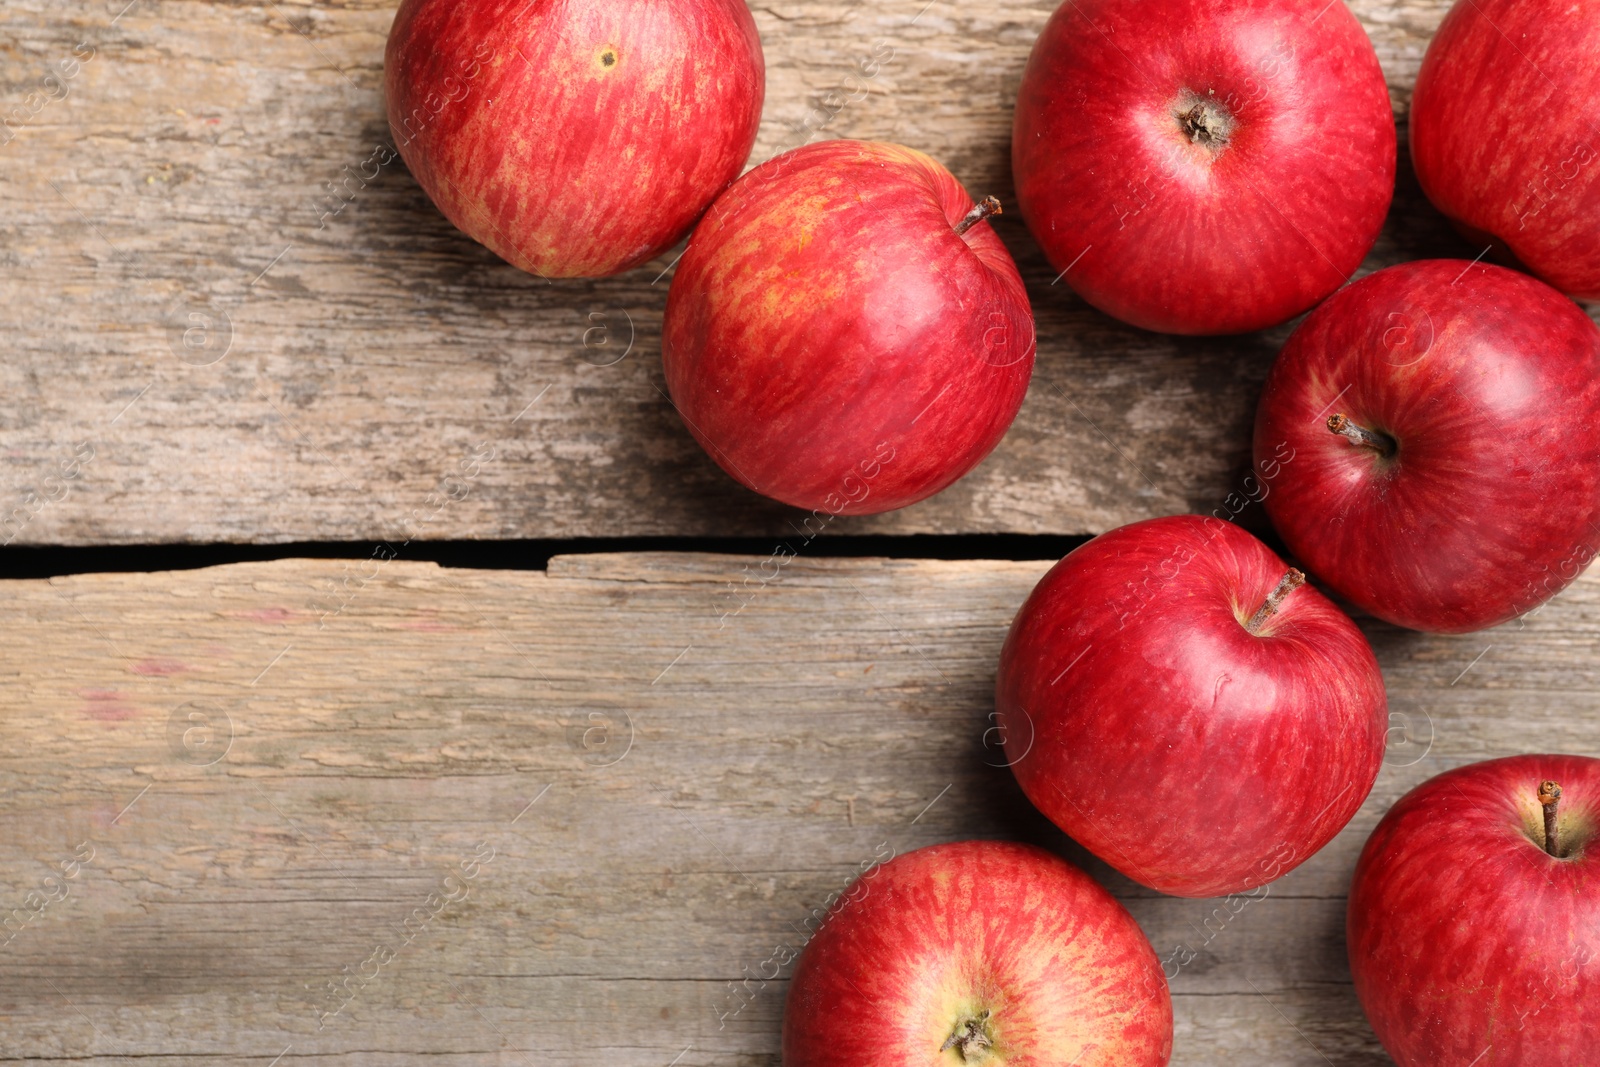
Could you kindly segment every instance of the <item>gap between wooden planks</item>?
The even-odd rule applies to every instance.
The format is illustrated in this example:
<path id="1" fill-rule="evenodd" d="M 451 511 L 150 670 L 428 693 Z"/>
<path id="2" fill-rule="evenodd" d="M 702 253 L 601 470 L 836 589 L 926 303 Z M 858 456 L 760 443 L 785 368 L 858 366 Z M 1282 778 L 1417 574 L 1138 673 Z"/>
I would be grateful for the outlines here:
<path id="1" fill-rule="evenodd" d="M 1251 904 L 1161 898 L 1117 876 L 1050 828 L 1022 799 L 987 733 L 994 663 L 1007 623 L 1047 563 L 794 558 L 764 584 L 759 558 L 664 554 L 557 557 L 546 572 L 447 570 L 431 564 L 287 560 L 188 571 L 4 582 L 6 646 L 0 658 L 0 915 L 15 911 L 0 958 L 0 1060 L 261 1064 L 309 1059 L 352 1064 L 612 1064 L 639 1067 L 775 1064 L 787 967 L 774 963 L 803 945 L 808 917 L 868 862 L 934 842 L 984 835 L 1034 840 L 1083 864 L 1129 906 L 1161 954 L 1193 950 L 1174 980 L 1179 1065 L 1385 1063 L 1350 991 L 1342 944 L 1342 898 L 1359 846 L 1387 805 L 1424 777 L 1465 761 L 1536 749 L 1595 754 L 1600 581 L 1588 576 L 1527 622 L 1464 638 L 1427 637 L 1366 623 L 1386 672 L 1396 728 L 1392 757 L 1362 812 L 1333 844 Z"/>

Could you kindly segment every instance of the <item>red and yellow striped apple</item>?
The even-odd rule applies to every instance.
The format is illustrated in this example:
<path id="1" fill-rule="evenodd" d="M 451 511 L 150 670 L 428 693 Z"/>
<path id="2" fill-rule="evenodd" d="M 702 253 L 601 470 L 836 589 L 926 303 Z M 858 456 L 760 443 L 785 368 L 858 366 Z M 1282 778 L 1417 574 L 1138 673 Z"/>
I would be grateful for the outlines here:
<path id="1" fill-rule="evenodd" d="M 1005 842 L 968 841 L 924 848 L 896 858 L 862 878 L 842 897 L 799 957 L 786 1003 L 782 1035 L 783 1067 L 896 1067 L 1036 1065 L 1040 1067 L 1165 1067 L 1172 1048 L 1173 1016 L 1167 985 L 1156 955 L 1135 921 L 1118 902 L 1081 870 L 1038 848 Z"/>
<path id="2" fill-rule="evenodd" d="M 795 149 L 744 174 L 716 203 L 693 234 L 672 282 L 664 322 L 663 359 L 669 393 L 690 432 L 727 473 L 751 489 L 792 505 L 837 515 L 881 512 L 910 505 L 945 488 L 977 465 L 1002 438 L 1021 404 L 1032 372 L 1035 342 L 1031 308 L 1020 277 L 1006 248 L 983 219 L 1000 206 L 991 197 L 976 207 L 955 177 L 927 155 L 895 145 L 838 139 Z"/>
<path id="3" fill-rule="evenodd" d="M 418 182 L 451 223 L 522 270 L 549 277 L 608 276 L 642 264 L 679 242 L 712 201 L 740 172 L 754 143 L 764 95 L 764 61 L 756 26 L 743 0 L 402 0 L 384 56 L 388 117 L 398 150 Z"/>
<path id="4" fill-rule="evenodd" d="M 1600 822 L 1600 759 L 1563 755 L 1524 755 L 1466 765 L 1428 780 L 1401 799 L 1375 828 L 1358 862 L 1348 903 L 1347 940 L 1355 991 L 1380 1041 L 1399 1067 L 1593 1067 L 1600 1051 L 1600 852 L 1593 847 Z"/>
<path id="5" fill-rule="evenodd" d="M 1003 646 L 996 686 L 998 724 L 1012 768 L 1027 797 L 1060 828 L 1121 873 L 1163 893 L 1200 898 L 1240 892 L 1272 881 L 1312 856 L 1344 827 L 1371 790 L 1384 754 L 1388 706 L 1378 664 L 1365 638 L 1350 619 L 1251 534 L 1216 518 L 1178 516 L 1142 521 L 1103 534 L 1069 554 L 1040 581 L 1019 612 Z"/>

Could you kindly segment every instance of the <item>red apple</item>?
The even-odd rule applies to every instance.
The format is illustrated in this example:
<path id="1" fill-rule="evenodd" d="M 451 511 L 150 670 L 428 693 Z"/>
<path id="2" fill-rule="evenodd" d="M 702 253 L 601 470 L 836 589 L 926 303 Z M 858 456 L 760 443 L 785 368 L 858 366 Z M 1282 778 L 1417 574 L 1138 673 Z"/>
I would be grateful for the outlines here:
<path id="1" fill-rule="evenodd" d="M 1600 1055 L 1600 856 L 1590 848 L 1600 814 L 1600 760 L 1566 755 L 1524 755 L 1473 764 L 1438 775 L 1413 790 L 1391 809 L 1369 839 L 1358 863 L 1348 904 L 1347 935 L 1354 988 L 1380 1041 L 1400 1067 L 1591 1067 Z M 1551 849 L 1547 828 L 1553 821 L 1556 839 Z"/>
<path id="2" fill-rule="evenodd" d="M 1600 132 L 1593 113 L 1600 94 L 1600 0 L 1462 0 L 1453 6 L 1430 44 L 1418 74 L 1410 114 L 1410 147 L 1415 171 L 1427 197 L 1471 238 L 1497 245 L 1551 285 L 1580 299 L 1600 300 Z"/>
<path id="3" fill-rule="evenodd" d="M 783 1067 L 919 1067 L 984 1063 L 996 1067 L 1163 1067 L 1170 1058 L 1174 1020 L 1166 982 L 1154 952 L 1133 918 L 1100 885 L 1068 863 L 1033 846 L 987 841 L 930 846 L 901 856 L 861 877 L 840 900 L 799 957 L 786 1002 L 782 1036 Z"/>
<path id="4" fill-rule="evenodd" d="M 950 485 L 980 462 L 1002 438 L 1022 403 L 1031 374 L 1035 342 L 1030 304 L 1010 254 L 982 217 L 1000 206 L 991 197 L 977 208 L 951 173 L 920 152 L 894 145 L 838 139 L 795 149 L 745 174 L 722 196 L 693 235 L 671 285 L 664 322 L 663 357 L 668 389 L 690 432 L 725 471 L 750 489 L 795 506 L 837 514 L 872 514 L 910 505 Z"/>
<path id="5" fill-rule="evenodd" d="M 514 266 L 547 277 L 607 276 L 643 264 L 680 240 L 721 190 L 738 175 L 754 143 L 764 95 L 764 61 L 755 24 L 743 0 L 402 0 L 385 49 L 385 86 L 390 126 L 400 153 L 422 187 L 451 222 Z"/>
<path id="6" fill-rule="evenodd" d="M 1023 75 L 1011 144 L 1018 199 L 1027 224 L 1056 270 L 1090 304 L 1137 327 L 1181 334 L 1219 334 L 1254 330 L 1280 323 L 1312 306 L 1347 280 L 1374 243 L 1393 195 L 1397 138 L 1386 85 L 1374 51 L 1356 18 L 1337 0 L 1071 0 L 1058 8 L 1036 43 Z"/>
<path id="7" fill-rule="evenodd" d="M 1271 881 L 1305 861 L 1343 828 L 1372 788 L 1384 751 L 1388 707 L 1378 665 L 1366 640 L 1350 619 L 1252 535 L 1219 519 L 1180 515 L 1135 523 L 1101 535 L 1066 556 L 1040 581 L 1014 620 L 1001 654 L 996 690 L 998 723 L 1014 773 L 1029 799 L 1060 828 L 1121 873 L 1163 893 L 1200 898 L 1239 892 Z"/>
<path id="8" fill-rule="evenodd" d="M 1311 314 L 1292 334 L 1269 374 L 1255 428 L 1255 455 L 1293 454 L 1264 505 L 1289 550 L 1332 589 L 1366 612 L 1403 626 L 1439 632 L 1467 632 L 1506 621 L 1542 603 L 1572 580 L 1600 549 L 1600 330 L 1569 299 L 1524 274 L 1493 266 L 1438 260 L 1407 263 L 1377 272 L 1341 291 Z"/>

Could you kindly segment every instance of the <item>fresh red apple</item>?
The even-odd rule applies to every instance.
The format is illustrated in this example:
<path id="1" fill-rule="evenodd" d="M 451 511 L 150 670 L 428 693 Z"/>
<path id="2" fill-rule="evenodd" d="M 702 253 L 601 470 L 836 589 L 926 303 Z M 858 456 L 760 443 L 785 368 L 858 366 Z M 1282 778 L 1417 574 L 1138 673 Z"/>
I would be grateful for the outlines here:
<path id="1" fill-rule="evenodd" d="M 957 180 L 934 159 L 897 145 L 835 139 L 790 151 L 748 172 L 723 194 L 694 233 L 673 278 L 665 315 L 662 359 L 670 395 L 691 434 L 724 470 L 747 487 L 791 505 L 836 515 L 876 513 L 906 506 L 939 492 L 976 466 L 998 444 L 1022 403 L 1032 371 L 1035 341 L 1031 308 L 1015 264 L 984 218 L 1000 207 L 992 197 L 976 207 Z"/>
<path id="2" fill-rule="evenodd" d="M 1600 815 L 1600 759 L 1561 755 L 1526 755 L 1467 765 L 1432 778 L 1399 800 L 1372 834 L 1357 865 L 1348 905 L 1348 949 L 1356 993 L 1380 1041 L 1399 1067 L 1592 1067 L 1600 1056 L 1600 855 L 1591 848 Z"/>
<path id="3" fill-rule="evenodd" d="M 1017 615 L 1003 646 L 996 685 L 997 722 L 1014 772 L 1027 797 L 1060 828 L 1121 873 L 1162 893 L 1199 898 L 1239 892 L 1270 882 L 1309 858 L 1341 830 L 1367 797 L 1382 761 L 1387 723 L 1386 695 L 1376 658 L 1353 622 L 1250 533 L 1213 517 L 1175 516 L 1138 522 L 1103 534 L 1067 555 L 1039 582 Z"/>
<path id="4" fill-rule="evenodd" d="M 679 242 L 720 191 L 740 173 L 754 143 L 764 95 L 764 61 L 756 26 L 743 0 L 401 0 L 384 57 L 388 118 L 400 155 L 430 198 L 457 227 L 515 266 L 545 277 L 605 276 L 640 265 Z"/>
<path id="5" fill-rule="evenodd" d="M 1173 1031 L 1172 1004 L 1158 959 L 1136 922 L 1104 889 L 1076 867 L 1032 845 L 968 840 L 925 848 L 902 855 L 862 876 L 834 907 L 800 955 L 788 994 L 782 1029 L 783 1067 L 917 1067 L 973 1065 L 1032 1067 L 1162 1067 L 1169 1062 Z"/>
<path id="6" fill-rule="evenodd" d="M 1410 146 L 1415 171 L 1427 197 L 1469 237 L 1500 248 L 1554 287 L 1579 299 L 1600 300 L 1600 128 L 1595 119 L 1595 102 L 1600 99 L 1600 0 L 1458 0 L 1431 41 L 1418 74 L 1410 112 Z"/>
<path id="7" fill-rule="evenodd" d="M 1407 263 L 1374 273 L 1333 296 L 1295 329 L 1269 374 L 1254 428 L 1256 458 L 1292 453 L 1263 504 L 1290 552 L 1327 585 L 1364 611 L 1402 626 L 1438 632 L 1466 632 L 1501 623 L 1535 607 L 1565 587 L 1600 550 L 1600 331 L 1574 303 L 1532 277 L 1499 267 L 1436 259 Z"/>
<path id="8" fill-rule="evenodd" d="M 1090 304 L 1137 327 L 1180 334 L 1225 334 L 1269 327 L 1304 311 L 1348 280 L 1376 239 L 1394 192 L 1396 134 L 1386 84 L 1373 47 L 1344 2 L 1323 0 L 1067 0 L 1047 23 L 1024 70 L 1014 123 L 1012 153 L 1018 200 L 1025 220 L 1055 269 Z"/>

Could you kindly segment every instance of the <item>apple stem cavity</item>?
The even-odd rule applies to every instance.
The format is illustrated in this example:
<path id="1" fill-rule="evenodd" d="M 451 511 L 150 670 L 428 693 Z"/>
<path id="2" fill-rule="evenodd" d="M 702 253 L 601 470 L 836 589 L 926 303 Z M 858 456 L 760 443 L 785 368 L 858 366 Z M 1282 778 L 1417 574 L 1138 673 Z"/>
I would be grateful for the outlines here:
<path id="1" fill-rule="evenodd" d="M 976 1016 L 963 1018 L 941 1047 L 940 1053 L 956 1046 L 961 1053 L 963 1062 L 971 1062 L 994 1044 L 986 1025 L 990 1013 L 986 1010 Z"/>
<path id="2" fill-rule="evenodd" d="M 992 215 L 1002 214 L 1002 206 L 998 198 L 991 195 L 986 197 L 972 208 L 954 227 L 955 234 L 959 236 L 964 234 L 976 224 Z"/>
<path id="3" fill-rule="evenodd" d="M 1559 802 L 1562 794 L 1561 787 L 1553 781 L 1543 781 L 1539 787 L 1538 798 L 1543 807 L 1545 834 L 1544 849 L 1550 856 L 1559 858 L 1561 854 L 1557 824 L 1557 814 Z"/>
<path id="4" fill-rule="evenodd" d="M 1233 117 L 1214 97 L 1214 91 L 1203 98 L 1191 92 L 1186 92 L 1174 111 L 1174 115 L 1182 131 L 1191 143 L 1219 151 L 1228 144 L 1235 125 Z"/>
<path id="5" fill-rule="evenodd" d="M 1396 449 L 1395 441 L 1387 435 L 1363 427 L 1355 423 L 1343 414 L 1336 413 L 1328 418 L 1327 426 L 1330 431 L 1343 437 L 1355 444 L 1378 452 L 1381 456 L 1388 457 L 1393 455 Z"/>
<path id="6" fill-rule="evenodd" d="M 1290 592 L 1304 584 L 1305 578 L 1304 573 L 1294 568 L 1290 568 L 1277 584 L 1245 625 L 1246 630 L 1252 634 L 1257 634 L 1261 626 L 1275 614 L 1282 602 Z"/>

